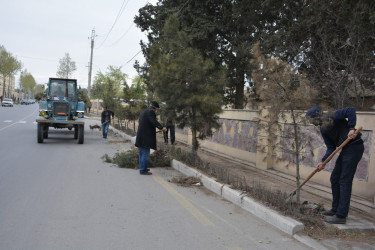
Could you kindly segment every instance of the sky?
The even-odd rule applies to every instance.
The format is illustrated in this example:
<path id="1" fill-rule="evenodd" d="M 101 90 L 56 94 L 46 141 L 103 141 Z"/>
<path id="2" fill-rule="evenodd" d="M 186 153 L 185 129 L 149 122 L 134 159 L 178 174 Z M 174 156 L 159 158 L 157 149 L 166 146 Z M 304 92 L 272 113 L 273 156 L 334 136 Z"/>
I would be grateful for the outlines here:
<path id="1" fill-rule="evenodd" d="M 91 85 L 97 72 L 107 73 L 108 66 L 122 67 L 122 71 L 128 75 L 128 84 L 138 74 L 133 66 L 136 59 L 142 63 L 145 61 L 140 46 L 140 40 L 147 42 L 146 34 L 142 32 L 133 22 L 135 15 L 139 15 L 137 11 L 148 3 L 156 5 L 157 0 L 58 0 L 0 0 L 0 43 L 5 49 L 22 62 L 23 68 L 32 74 L 38 84 L 48 83 L 48 78 L 56 76 L 60 60 L 68 53 L 76 65 L 77 69 L 70 78 L 78 79 L 78 85 L 86 89 L 88 85 L 88 76 L 91 47 L 91 40 L 92 30 L 95 29 L 92 76 Z M 16 87 L 19 86 L 19 73 L 16 73 Z"/>

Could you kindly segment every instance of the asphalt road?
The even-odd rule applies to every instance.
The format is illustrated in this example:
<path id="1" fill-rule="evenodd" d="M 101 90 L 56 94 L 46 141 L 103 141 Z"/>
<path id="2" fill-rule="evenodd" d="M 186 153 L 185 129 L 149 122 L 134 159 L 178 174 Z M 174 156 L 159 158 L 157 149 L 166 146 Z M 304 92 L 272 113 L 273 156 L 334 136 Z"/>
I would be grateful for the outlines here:
<path id="1" fill-rule="evenodd" d="M 233 249 L 307 249 L 307 247 L 290 236 L 204 189 L 195 187 L 181 187 L 167 181 L 180 173 L 170 169 L 153 169 L 153 176 L 142 176 L 134 169 L 121 169 L 105 162 L 100 158 L 105 154 L 112 156 L 117 152 L 128 149 L 131 145 L 121 138 L 112 135 L 106 140 L 102 138 L 99 131 L 91 131 L 87 125 L 99 123 L 88 120 L 85 126 L 85 141 L 81 146 L 73 137 L 73 131 L 50 129 L 49 138 L 44 140 L 44 144 L 38 144 L 35 120 L 38 110 L 38 104 L 25 106 L 16 105 L 12 108 L 0 108 L 0 249 Z"/>

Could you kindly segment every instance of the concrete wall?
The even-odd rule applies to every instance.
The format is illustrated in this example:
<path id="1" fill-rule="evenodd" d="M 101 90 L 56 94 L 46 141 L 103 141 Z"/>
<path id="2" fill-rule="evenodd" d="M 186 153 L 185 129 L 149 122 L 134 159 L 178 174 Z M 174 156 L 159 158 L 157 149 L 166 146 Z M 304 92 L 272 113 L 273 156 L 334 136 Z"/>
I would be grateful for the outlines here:
<path id="1" fill-rule="evenodd" d="M 213 136 L 202 141 L 200 143 L 202 149 L 238 160 L 254 167 L 265 171 L 274 170 L 290 176 L 294 179 L 296 169 L 293 156 L 284 151 L 278 153 L 283 157 L 284 161 L 274 161 L 272 149 L 263 146 L 267 145 L 267 133 L 259 125 L 259 112 L 254 110 L 225 110 L 220 116 L 219 122 L 221 126 L 214 134 Z M 357 112 L 357 127 L 362 126 L 362 137 L 365 143 L 365 151 L 363 157 L 358 166 L 353 185 L 352 206 L 365 211 L 375 217 L 375 146 L 373 146 L 375 139 L 375 112 Z M 313 126 L 300 126 L 300 128 L 306 136 L 306 138 L 310 138 L 311 146 L 306 145 L 303 159 L 300 164 L 300 174 L 303 181 L 315 168 L 325 152 L 326 148 L 319 131 Z M 319 195 L 325 192 L 324 196 L 329 197 L 330 183 L 329 178 L 338 154 L 326 165 L 326 169 L 315 175 L 313 179 L 308 181 L 323 188 L 313 188 L 309 191 L 315 192 Z M 182 130 L 176 129 L 176 136 L 177 140 L 191 144 L 191 131 L 186 129 Z M 286 122 L 281 129 L 285 131 L 291 128 L 290 118 L 286 118 Z M 289 140 L 279 138 L 280 142 L 287 146 L 292 144 Z M 304 116 L 305 112 L 301 111 L 299 115 Z"/>

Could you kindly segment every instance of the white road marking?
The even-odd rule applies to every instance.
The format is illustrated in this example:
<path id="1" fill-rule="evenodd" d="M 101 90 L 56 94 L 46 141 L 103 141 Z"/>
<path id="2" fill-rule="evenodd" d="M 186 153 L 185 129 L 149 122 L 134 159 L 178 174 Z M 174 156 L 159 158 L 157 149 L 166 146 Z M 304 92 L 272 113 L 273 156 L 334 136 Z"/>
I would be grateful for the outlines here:
<path id="1" fill-rule="evenodd" d="M 36 110 L 27 116 L 22 119 L 21 121 L 22 121 L 34 115 L 35 115 L 35 114 L 38 110 L 37 108 Z M 2 128 L 0 128 L 0 131 L 2 131 L 6 129 L 7 128 L 19 123 L 20 122 L 16 122 L 14 123 L 13 123 L 9 125 Z M 9 123 L 13 121 L 11 120 L 6 120 L 3 122 L 7 122 Z"/>
<path id="2" fill-rule="evenodd" d="M 17 123 L 22 123 L 23 124 L 27 122 L 25 121 L 20 121 Z"/>

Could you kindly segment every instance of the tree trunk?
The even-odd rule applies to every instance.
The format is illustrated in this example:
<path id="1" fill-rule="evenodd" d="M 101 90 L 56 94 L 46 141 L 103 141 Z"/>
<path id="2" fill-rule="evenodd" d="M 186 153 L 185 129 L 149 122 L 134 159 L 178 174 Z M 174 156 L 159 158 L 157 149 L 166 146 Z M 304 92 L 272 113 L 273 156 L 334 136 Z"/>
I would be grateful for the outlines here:
<path id="1" fill-rule="evenodd" d="M 8 88 L 7 97 L 11 97 L 10 91 L 11 81 L 11 76 L 8 76 L 9 84 L 8 83 Z"/>
<path id="2" fill-rule="evenodd" d="M 300 182 L 300 171 L 299 173 L 300 168 L 299 153 L 300 149 L 300 145 L 298 133 L 298 126 L 296 120 L 295 114 L 293 109 L 291 109 L 291 112 L 293 121 L 294 133 L 295 147 L 295 151 L 296 169 L 296 181 L 297 191 L 296 195 L 297 203 L 297 207 L 299 210 L 300 202 L 300 188 L 299 190 Z"/>
<path id="3" fill-rule="evenodd" d="M 6 81 L 6 77 L 4 76 L 3 76 L 3 92 L 2 96 L 4 99 L 5 95 Z"/>
<path id="4" fill-rule="evenodd" d="M 234 108 L 237 109 L 243 109 L 244 103 L 244 74 L 242 73 L 240 74 L 238 74 L 235 80 L 235 89 L 236 87 L 235 93 Z"/>
<path id="5" fill-rule="evenodd" d="M 198 152 L 197 151 L 199 147 L 199 143 L 197 137 L 197 130 L 193 128 L 191 129 L 192 133 L 192 149 L 194 152 Z"/>

